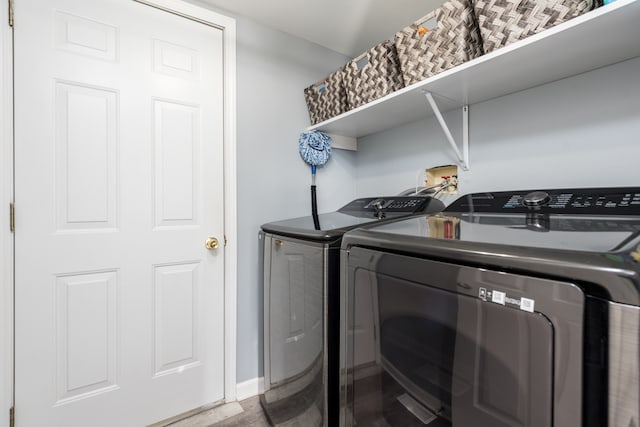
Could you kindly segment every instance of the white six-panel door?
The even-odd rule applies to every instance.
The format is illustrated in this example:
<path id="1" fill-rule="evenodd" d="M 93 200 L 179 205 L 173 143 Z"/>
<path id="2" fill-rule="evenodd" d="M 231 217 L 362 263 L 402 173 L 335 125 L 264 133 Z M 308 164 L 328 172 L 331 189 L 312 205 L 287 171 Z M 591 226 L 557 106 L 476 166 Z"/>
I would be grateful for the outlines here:
<path id="1" fill-rule="evenodd" d="M 224 246 L 209 251 L 203 244 L 210 235 L 223 241 L 223 96 L 222 31 L 218 29 L 129 0 L 19 0 L 16 12 L 21 18 L 15 29 L 15 196 L 17 228 L 15 234 L 15 404 L 17 427 L 143 426 L 224 398 L 224 252 Z"/>

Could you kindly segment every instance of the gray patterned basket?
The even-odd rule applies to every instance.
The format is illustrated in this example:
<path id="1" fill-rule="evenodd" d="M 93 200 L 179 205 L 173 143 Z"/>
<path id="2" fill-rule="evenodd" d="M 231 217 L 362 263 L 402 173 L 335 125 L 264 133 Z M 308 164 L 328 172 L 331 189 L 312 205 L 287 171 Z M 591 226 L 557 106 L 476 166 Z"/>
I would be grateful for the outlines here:
<path id="1" fill-rule="evenodd" d="M 307 105 L 310 118 L 311 124 L 316 124 L 329 119 L 346 111 L 348 111 L 348 107 L 346 93 L 342 78 L 342 69 L 331 74 L 325 79 L 310 86 L 304 90 L 304 94 Z"/>
<path id="2" fill-rule="evenodd" d="M 343 78 L 347 94 L 347 101 L 350 109 L 360 106 L 404 87 L 395 46 L 392 42 L 388 40 L 370 49 L 347 63 L 344 68 Z"/>
<path id="3" fill-rule="evenodd" d="M 580 15 L 596 7 L 600 3 L 593 0 L 540 0 L 536 1 L 526 0 L 474 0 L 475 13 L 478 19 L 485 53 L 487 53 L 516 41 L 537 33 Z"/>
<path id="4" fill-rule="evenodd" d="M 448 0 L 442 6 L 395 34 L 395 42 L 406 87 L 417 82 L 475 58 L 483 54 L 481 39 L 471 0 Z"/>

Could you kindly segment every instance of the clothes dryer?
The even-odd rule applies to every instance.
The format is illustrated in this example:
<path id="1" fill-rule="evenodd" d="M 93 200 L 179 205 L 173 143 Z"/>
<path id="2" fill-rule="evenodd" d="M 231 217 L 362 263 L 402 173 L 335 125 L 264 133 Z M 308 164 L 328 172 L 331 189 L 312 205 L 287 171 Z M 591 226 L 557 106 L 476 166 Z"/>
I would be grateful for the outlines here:
<path id="1" fill-rule="evenodd" d="M 339 250 L 343 233 L 359 226 L 442 210 L 445 206 L 440 200 L 424 196 L 365 197 L 352 201 L 335 212 L 318 215 L 315 219 L 311 216 L 263 224 L 259 237 L 264 276 L 264 392 L 261 396 L 261 403 L 272 425 L 336 426 L 338 422 L 338 375 L 339 265 Z"/>

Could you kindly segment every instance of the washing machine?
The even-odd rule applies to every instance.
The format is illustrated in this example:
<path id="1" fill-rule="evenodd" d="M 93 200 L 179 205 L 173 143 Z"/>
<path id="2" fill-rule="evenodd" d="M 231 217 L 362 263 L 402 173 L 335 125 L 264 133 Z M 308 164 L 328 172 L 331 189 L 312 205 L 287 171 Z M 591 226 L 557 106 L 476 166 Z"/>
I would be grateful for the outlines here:
<path id="1" fill-rule="evenodd" d="M 587 188 L 475 193 L 459 198 L 442 212 L 363 228 L 346 233 L 342 242 L 341 401 L 340 422 L 341 426 L 517 427 L 625 427 L 640 426 L 640 188 Z"/>
<path id="2" fill-rule="evenodd" d="M 363 225 L 385 222 L 418 214 L 442 210 L 445 206 L 440 200 L 426 196 L 364 197 L 353 201 L 335 212 L 263 224 L 259 237 L 263 267 L 264 311 L 264 393 L 260 396 L 263 409 L 272 425 L 327 426 L 336 426 L 338 422 L 338 385 L 339 255 L 340 244 L 344 232 Z"/>

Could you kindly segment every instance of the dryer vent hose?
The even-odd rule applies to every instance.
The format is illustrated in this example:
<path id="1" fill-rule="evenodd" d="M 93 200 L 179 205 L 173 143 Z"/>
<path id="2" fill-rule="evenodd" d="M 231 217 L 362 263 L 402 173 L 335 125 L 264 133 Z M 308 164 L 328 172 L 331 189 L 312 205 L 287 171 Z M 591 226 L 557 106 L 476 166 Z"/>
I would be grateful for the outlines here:
<path id="1" fill-rule="evenodd" d="M 315 230 L 320 230 L 320 226 L 318 214 L 317 203 L 316 189 L 316 185 L 311 185 L 311 196 L 312 214 L 314 225 Z"/>

